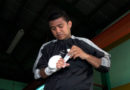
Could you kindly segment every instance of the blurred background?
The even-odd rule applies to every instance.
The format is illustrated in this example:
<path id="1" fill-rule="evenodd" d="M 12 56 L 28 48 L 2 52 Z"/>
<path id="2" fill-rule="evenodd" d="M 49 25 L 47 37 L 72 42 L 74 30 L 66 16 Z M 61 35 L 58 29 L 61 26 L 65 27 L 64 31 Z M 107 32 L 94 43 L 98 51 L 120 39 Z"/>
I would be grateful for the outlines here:
<path id="1" fill-rule="evenodd" d="M 47 21 L 46 21 L 48 10 L 49 10 L 54 7 L 59 8 L 67 12 L 71 19 L 73 23 L 72 30 L 72 34 L 74 35 L 88 38 L 92 40 L 103 32 L 109 27 L 117 21 L 124 17 L 125 15 L 129 14 L 130 4 L 130 0 L 0 0 L 0 90 L 21 90 L 27 87 L 31 86 L 31 84 L 35 81 L 33 77 L 32 68 L 38 52 L 41 45 L 46 42 L 50 40 L 54 39 L 49 30 Z M 109 51 L 109 53 L 113 55 L 112 60 L 113 60 L 112 64 L 112 68 L 110 72 L 110 76 L 107 75 L 106 77 L 110 79 L 111 88 L 113 88 L 126 83 L 130 82 L 130 78 L 124 78 L 125 81 L 119 80 L 121 81 L 117 81 L 121 78 L 119 76 L 116 80 L 116 71 L 121 68 L 122 71 L 129 67 L 125 65 L 129 63 L 128 59 L 130 59 L 130 58 L 128 54 L 130 50 L 129 45 L 130 47 L 130 41 L 128 35 L 127 36 L 127 40 L 122 39 L 123 42 L 119 45 L 113 49 L 105 49 Z M 95 80 L 96 86 L 102 87 L 102 75 L 104 77 L 102 74 L 96 72 L 94 80 Z M 123 62 L 126 67 L 126 68 L 122 69 L 122 62 L 124 56 L 128 62 Z M 127 72 L 120 76 L 128 77 L 130 73 L 128 69 Z M 124 53 L 123 54 L 122 59 L 120 58 L 119 57 L 121 53 L 118 52 L 120 52 Z M 102 88 L 97 88 L 97 90 L 102 90 Z M 122 72 L 118 71 L 121 75 Z M 130 28 L 129 30 L 128 34 L 130 32 Z M 113 67 L 117 65 L 119 66 L 115 67 Z M 130 18 L 126 18 L 129 19 L 130 22 Z M 120 32 L 124 32 L 123 30 Z M 118 60 L 120 61 L 116 61 L 116 59 Z M 37 84 L 37 86 L 35 88 L 39 86 Z M 119 62 L 119 64 L 116 63 Z M 114 38 L 117 36 L 113 37 Z"/>

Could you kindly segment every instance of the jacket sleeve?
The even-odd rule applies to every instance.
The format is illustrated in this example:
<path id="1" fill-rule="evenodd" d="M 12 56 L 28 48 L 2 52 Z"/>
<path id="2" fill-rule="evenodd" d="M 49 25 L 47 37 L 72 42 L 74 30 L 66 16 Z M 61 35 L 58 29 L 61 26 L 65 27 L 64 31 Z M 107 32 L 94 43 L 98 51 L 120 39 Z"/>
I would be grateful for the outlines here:
<path id="1" fill-rule="evenodd" d="M 100 72 L 108 72 L 109 71 L 111 62 L 110 61 L 110 56 L 111 58 L 110 54 L 109 54 L 105 51 L 100 48 L 92 42 L 93 41 L 88 40 L 89 44 L 96 49 L 103 53 L 104 53 L 103 57 L 99 58 L 101 59 L 101 64 L 98 69 L 97 67 L 96 70 L 98 70 Z"/>
<path id="2" fill-rule="evenodd" d="M 96 70 L 98 70 L 100 72 L 108 72 L 110 68 L 111 61 L 110 60 L 110 54 L 105 51 L 104 50 L 100 48 L 90 40 L 85 38 L 81 38 L 79 39 L 90 45 L 92 50 L 93 50 L 95 56 L 101 59 L 101 64 L 98 69 L 97 67 Z"/>
<path id="3" fill-rule="evenodd" d="M 44 47 L 45 47 L 45 44 L 43 44 L 40 49 L 37 57 L 33 67 L 34 78 L 37 79 L 41 78 L 40 74 L 39 73 L 41 68 L 47 67 L 47 65 L 48 61 L 47 63 L 48 58 L 47 60 L 47 55 L 46 51 Z"/>

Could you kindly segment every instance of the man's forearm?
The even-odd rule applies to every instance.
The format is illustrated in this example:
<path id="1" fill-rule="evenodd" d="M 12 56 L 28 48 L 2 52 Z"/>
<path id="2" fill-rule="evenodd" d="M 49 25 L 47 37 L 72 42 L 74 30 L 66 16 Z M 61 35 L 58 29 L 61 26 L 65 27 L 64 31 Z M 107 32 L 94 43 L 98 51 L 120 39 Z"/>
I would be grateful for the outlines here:
<path id="1" fill-rule="evenodd" d="M 98 68 L 101 64 L 101 59 L 98 58 L 89 54 L 86 54 L 86 59 L 85 60 L 90 63 L 93 67 Z"/>

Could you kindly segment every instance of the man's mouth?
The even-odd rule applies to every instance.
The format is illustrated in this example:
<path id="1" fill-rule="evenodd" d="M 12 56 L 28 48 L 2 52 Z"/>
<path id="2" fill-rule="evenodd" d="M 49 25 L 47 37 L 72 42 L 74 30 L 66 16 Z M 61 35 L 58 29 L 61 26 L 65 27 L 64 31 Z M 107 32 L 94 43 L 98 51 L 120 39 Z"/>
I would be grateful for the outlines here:
<path id="1" fill-rule="evenodd" d="M 59 34 L 56 36 L 60 37 L 64 35 L 63 34 Z"/>

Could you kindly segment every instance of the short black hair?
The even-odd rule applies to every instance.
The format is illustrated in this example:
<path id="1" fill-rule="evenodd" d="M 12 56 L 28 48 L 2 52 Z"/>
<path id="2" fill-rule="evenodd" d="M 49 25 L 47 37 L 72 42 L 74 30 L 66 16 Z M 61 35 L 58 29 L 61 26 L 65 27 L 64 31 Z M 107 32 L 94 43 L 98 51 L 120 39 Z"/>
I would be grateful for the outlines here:
<path id="1" fill-rule="evenodd" d="M 66 12 L 60 9 L 56 9 L 51 11 L 48 13 L 48 22 L 59 18 L 62 17 L 63 17 L 66 22 L 68 22 L 70 19 Z"/>

